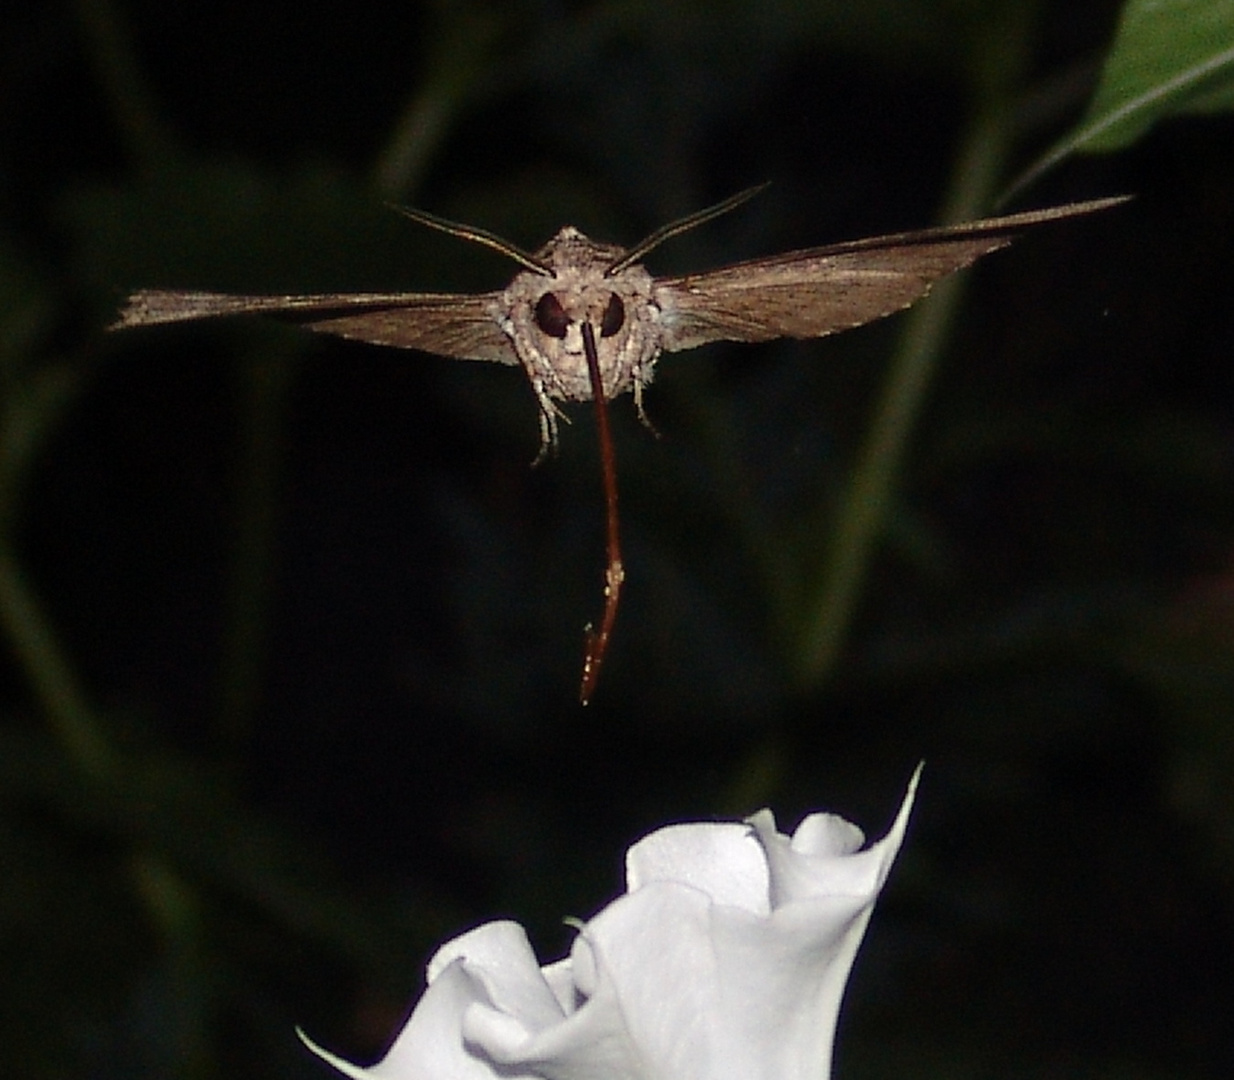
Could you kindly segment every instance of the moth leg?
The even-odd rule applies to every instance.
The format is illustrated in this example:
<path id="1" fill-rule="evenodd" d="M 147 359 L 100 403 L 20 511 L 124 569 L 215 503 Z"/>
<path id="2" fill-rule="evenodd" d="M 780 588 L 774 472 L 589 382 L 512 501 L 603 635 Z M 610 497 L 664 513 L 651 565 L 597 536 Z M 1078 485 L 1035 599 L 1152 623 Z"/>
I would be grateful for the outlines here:
<path id="1" fill-rule="evenodd" d="M 533 467 L 540 464 L 550 453 L 555 453 L 558 445 L 558 430 L 559 420 L 569 424 L 569 419 L 550 397 L 541 379 L 533 377 L 532 383 L 539 405 L 540 449 L 533 463 Z"/>
<path id="2" fill-rule="evenodd" d="M 555 449 L 557 441 L 556 418 L 541 407 L 539 411 L 540 445 L 537 454 L 531 464 L 533 468 L 539 466 L 549 455 L 551 449 Z"/>
<path id="3" fill-rule="evenodd" d="M 643 389 L 646 384 L 644 380 L 636 373 L 633 379 L 633 396 L 637 416 L 644 427 L 657 439 L 661 437 L 659 432 L 655 426 L 650 420 L 644 408 L 643 401 Z"/>

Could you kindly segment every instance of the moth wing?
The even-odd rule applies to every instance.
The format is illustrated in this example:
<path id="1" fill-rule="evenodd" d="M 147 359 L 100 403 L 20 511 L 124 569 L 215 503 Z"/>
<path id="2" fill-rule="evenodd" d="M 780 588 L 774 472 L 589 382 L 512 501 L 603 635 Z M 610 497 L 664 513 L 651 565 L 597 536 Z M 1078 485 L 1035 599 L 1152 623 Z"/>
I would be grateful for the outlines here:
<path id="1" fill-rule="evenodd" d="M 110 330 L 247 314 L 267 315 L 318 331 L 374 344 L 421 350 L 450 358 L 515 364 L 519 363 L 510 341 L 498 324 L 501 293 L 463 294 L 341 294 L 250 296 L 168 290 L 149 290 L 132 293 Z"/>
<path id="2" fill-rule="evenodd" d="M 780 337 L 813 338 L 856 327 L 905 308 L 926 293 L 935 281 L 1010 243 L 1018 233 L 1034 225 L 1099 210 L 1123 202 L 1124 198 L 1111 198 L 910 233 L 903 233 L 796 251 L 728 266 L 713 271 L 655 280 L 654 295 L 660 309 L 663 350 L 673 352 L 719 340 L 762 341 Z"/>

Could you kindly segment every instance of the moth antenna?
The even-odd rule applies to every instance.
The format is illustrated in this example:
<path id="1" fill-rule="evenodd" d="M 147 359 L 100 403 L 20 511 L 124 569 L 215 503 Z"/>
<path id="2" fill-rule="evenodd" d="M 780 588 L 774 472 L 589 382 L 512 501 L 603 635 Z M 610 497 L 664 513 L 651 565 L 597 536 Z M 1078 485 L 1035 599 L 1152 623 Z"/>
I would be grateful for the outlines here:
<path id="1" fill-rule="evenodd" d="M 391 204 L 387 204 L 391 209 L 420 224 L 447 234 L 485 246 L 506 256 L 529 270 L 548 277 L 556 277 L 551 267 L 512 243 L 482 228 L 461 224 L 421 210 Z"/>
<path id="2" fill-rule="evenodd" d="M 737 193 L 712 206 L 688 215 L 658 228 L 637 244 L 625 252 L 605 270 L 605 276 L 612 276 L 634 264 L 655 248 L 669 239 L 723 215 L 736 208 L 760 193 L 770 185 L 768 181 Z"/>

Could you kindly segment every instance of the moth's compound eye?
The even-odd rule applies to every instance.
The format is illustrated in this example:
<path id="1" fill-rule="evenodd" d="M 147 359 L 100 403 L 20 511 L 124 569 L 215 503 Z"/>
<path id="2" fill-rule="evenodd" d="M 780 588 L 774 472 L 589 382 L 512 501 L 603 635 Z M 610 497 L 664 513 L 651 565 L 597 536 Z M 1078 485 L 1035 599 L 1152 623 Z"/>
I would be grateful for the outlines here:
<path id="1" fill-rule="evenodd" d="M 600 332 L 602 338 L 609 337 L 617 333 L 623 325 L 625 314 L 623 302 L 617 294 L 612 293 L 602 318 Z"/>
<path id="2" fill-rule="evenodd" d="M 535 308 L 535 321 L 540 330 L 553 338 L 564 339 L 571 320 L 566 313 L 560 302 L 552 292 L 545 292 L 538 301 Z"/>

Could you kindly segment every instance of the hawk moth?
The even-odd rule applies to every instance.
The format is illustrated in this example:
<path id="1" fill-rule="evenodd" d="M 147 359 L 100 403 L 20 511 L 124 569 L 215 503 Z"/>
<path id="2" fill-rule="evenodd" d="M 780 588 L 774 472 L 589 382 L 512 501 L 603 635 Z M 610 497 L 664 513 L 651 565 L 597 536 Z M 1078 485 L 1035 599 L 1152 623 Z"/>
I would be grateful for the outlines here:
<path id="1" fill-rule="evenodd" d="M 589 631 L 581 695 L 584 704 L 591 696 L 614 622 L 624 573 L 618 536 L 616 476 L 605 402 L 630 391 L 639 414 L 659 357 L 716 341 L 757 342 L 783 337 L 816 338 L 864 324 L 910 306 L 937 280 L 1004 246 L 1033 226 L 1096 212 L 1126 201 L 1125 197 L 1105 198 L 983 220 L 796 250 L 684 275 L 655 278 L 641 260 L 663 242 L 732 209 L 762 189 L 757 186 L 656 230 L 629 249 L 595 241 L 568 225 L 532 254 L 491 233 L 417 210 L 395 208 L 416 222 L 499 251 L 522 267 L 505 289 L 480 293 L 346 293 L 254 296 L 160 289 L 137 291 L 130 296 L 111 329 L 247 314 L 269 315 L 319 331 L 374 344 L 419 350 L 450 358 L 522 365 L 538 400 L 542 455 L 557 442 L 560 402 L 594 401 L 601 444 L 607 512 L 606 604 L 600 631 Z"/>

